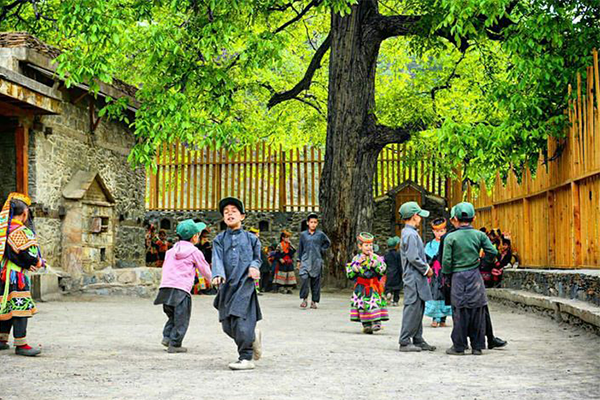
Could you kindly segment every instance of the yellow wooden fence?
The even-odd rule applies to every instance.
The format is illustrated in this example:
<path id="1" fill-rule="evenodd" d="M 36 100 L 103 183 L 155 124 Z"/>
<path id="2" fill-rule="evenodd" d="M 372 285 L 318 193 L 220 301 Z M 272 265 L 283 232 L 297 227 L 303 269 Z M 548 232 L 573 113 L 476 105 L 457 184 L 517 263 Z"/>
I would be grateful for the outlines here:
<path id="1" fill-rule="evenodd" d="M 321 149 L 307 146 L 286 151 L 279 146 L 269 146 L 263 142 L 246 148 L 236 153 L 230 153 L 223 149 L 202 148 L 197 150 L 180 143 L 163 146 L 157 157 L 157 172 L 149 170 L 147 176 L 146 207 L 150 210 L 216 210 L 220 197 L 235 196 L 243 200 L 249 211 L 303 211 L 318 210 L 319 183 L 324 162 L 324 153 Z M 416 164 L 405 162 L 407 158 L 414 159 L 410 149 L 403 145 L 393 144 L 383 149 L 379 156 L 373 190 L 375 197 L 383 195 L 392 188 L 409 179 L 419 184 L 429 191 L 443 197 L 446 191 L 446 178 L 438 173 L 432 160 L 422 161 Z"/>
<path id="2" fill-rule="evenodd" d="M 566 139 L 560 144 L 565 146 L 559 158 L 546 164 L 540 159 L 536 175 L 532 176 L 528 170 L 523 172 L 521 184 L 511 172 L 505 185 L 498 175 L 490 194 L 484 184 L 480 184 L 478 195 L 474 196 L 470 187 L 464 192 L 459 178 L 451 184 L 449 196 L 453 205 L 465 199 L 473 202 L 478 213 L 475 223 L 477 227 L 499 228 L 511 232 L 513 245 L 517 248 L 523 265 L 533 267 L 578 268 L 600 268 L 600 86 L 598 52 L 593 50 L 593 66 L 588 68 L 585 81 L 578 75 L 575 89 L 569 86 L 568 91 L 576 90 L 576 99 L 570 105 L 568 113 L 570 124 Z M 548 154 L 553 155 L 559 144 L 555 139 L 548 139 Z"/>

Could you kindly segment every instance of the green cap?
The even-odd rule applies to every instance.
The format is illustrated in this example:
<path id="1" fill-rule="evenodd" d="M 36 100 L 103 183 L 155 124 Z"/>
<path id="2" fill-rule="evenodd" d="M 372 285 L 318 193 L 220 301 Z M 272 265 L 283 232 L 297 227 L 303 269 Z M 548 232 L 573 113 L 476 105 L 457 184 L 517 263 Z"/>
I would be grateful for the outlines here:
<path id="1" fill-rule="evenodd" d="M 201 232 L 200 228 L 203 226 L 203 229 L 206 228 L 206 225 L 202 223 L 195 223 L 193 219 L 189 219 L 180 222 L 177 226 L 176 231 L 182 240 L 189 240 L 195 235 Z"/>
<path id="2" fill-rule="evenodd" d="M 397 236 L 396 236 L 389 238 L 387 241 L 387 246 L 391 248 L 396 247 L 400 241 L 401 239 Z"/>
<path id="3" fill-rule="evenodd" d="M 403 219 L 408 219 L 412 217 L 412 216 L 416 214 L 422 217 L 426 218 L 430 215 L 429 211 L 421 209 L 417 202 L 407 202 L 402 204 L 399 211 L 400 215 Z"/>
<path id="4" fill-rule="evenodd" d="M 474 218 L 475 214 L 475 210 L 473 205 L 471 203 L 467 202 L 463 202 L 458 204 L 454 207 L 454 213 L 456 218 L 461 219 L 469 219 Z"/>
<path id="5" fill-rule="evenodd" d="M 455 218 L 456 214 L 455 215 L 456 211 L 456 206 L 454 206 L 451 208 L 450 215 L 450 219 L 451 219 Z"/>

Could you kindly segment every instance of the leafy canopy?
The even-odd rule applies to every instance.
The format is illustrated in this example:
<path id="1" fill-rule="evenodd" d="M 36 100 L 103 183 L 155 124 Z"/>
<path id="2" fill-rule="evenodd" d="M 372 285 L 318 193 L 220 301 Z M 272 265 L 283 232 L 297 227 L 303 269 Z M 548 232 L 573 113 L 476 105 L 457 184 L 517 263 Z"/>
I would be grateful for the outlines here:
<path id="1" fill-rule="evenodd" d="M 131 163 L 151 165 L 156 151 L 162 143 L 178 140 L 197 146 L 223 146 L 233 150 L 260 139 L 291 147 L 306 143 L 321 145 L 326 135 L 328 56 L 324 57 L 309 89 L 292 99 L 268 109 L 268 100 L 276 93 L 288 90 L 302 78 L 311 59 L 329 32 L 330 12 L 348 14 L 356 0 L 177 0 L 67 0 L 25 1 L 5 12 L 14 1 L 0 0 L 0 30 L 27 30 L 64 50 L 56 62 L 67 83 L 88 82 L 98 91 L 98 80 L 110 84 L 115 77 L 139 87 L 136 97 L 141 105 L 134 121 L 126 120 L 124 99 L 114 100 L 101 112 L 130 123 L 138 141 L 130 156 Z M 416 158 L 443 153 L 447 170 L 461 164 L 467 177 L 476 181 L 494 176 L 497 167 L 507 172 L 509 166 L 534 165 L 549 136 L 560 138 L 564 129 L 568 84 L 591 63 L 591 43 L 600 43 L 600 3 L 593 0 L 390 0 L 378 2 L 381 14 L 420 16 L 410 35 L 385 40 L 381 49 L 376 80 L 376 114 L 380 122 L 393 126 L 420 121 L 425 130 L 414 133 L 412 146 L 417 150 Z"/>

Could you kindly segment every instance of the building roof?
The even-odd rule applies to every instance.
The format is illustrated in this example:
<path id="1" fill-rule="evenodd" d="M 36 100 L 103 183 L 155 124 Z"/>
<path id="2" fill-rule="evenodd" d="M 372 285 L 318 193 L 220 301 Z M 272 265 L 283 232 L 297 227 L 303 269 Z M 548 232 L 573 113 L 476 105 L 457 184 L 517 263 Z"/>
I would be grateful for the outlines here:
<path id="1" fill-rule="evenodd" d="M 98 185 L 109 203 L 115 203 L 115 200 L 104 182 L 97 171 L 83 171 L 79 170 L 75 174 L 64 188 L 62 194 L 66 199 L 75 200 L 82 200 L 95 182 Z"/>
<path id="2" fill-rule="evenodd" d="M 61 54 L 61 50 L 43 42 L 36 37 L 27 32 L 0 32 L 0 49 L 27 49 L 33 51 L 38 54 L 51 60 L 57 57 Z M 137 88 L 122 81 L 114 78 L 110 85 L 101 85 L 101 91 L 103 90 L 103 86 L 108 86 L 113 88 L 126 95 L 135 99 Z M 37 62 L 32 62 L 39 67 L 46 68 L 52 63 L 46 63 L 49 65 L 41 65 Z"/>

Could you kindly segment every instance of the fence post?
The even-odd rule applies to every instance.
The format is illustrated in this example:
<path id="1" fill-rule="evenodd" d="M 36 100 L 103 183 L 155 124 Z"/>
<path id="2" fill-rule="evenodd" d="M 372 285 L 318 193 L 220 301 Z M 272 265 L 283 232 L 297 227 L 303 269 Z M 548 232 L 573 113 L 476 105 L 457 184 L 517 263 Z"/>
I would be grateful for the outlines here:
<path id="1" fill-rule="evenodd" d="M 582 265 L 581 229 L 580 208 L 580 203 L 579 188 L 576 182 L 571 182 L 572 206 L 572 214 L 573 220 L 571 228 L 572 230 L 571 234 L 572 238 L 573 254 L 573 267 L 578 267 Z"/>
<path id="2" fill-rule="evenodd" d="M 522 202 L 523 208 L 523 229 L 522 231 L 524 235 L 523 241 L 523 245 L 520 252 L 521 258 L 521 264 L 525 265 L 531 261 L 529 257 L 525 257 L 526 253 L 527 255 L 531 254 L 531 250 L 533 249 L 533 244 L 531 238 L 531 231 L 532 227 L 531 222 L 530 206 L 530 202 L 528 198 L 524 198 Z"/>
<path id="3" fill-rule="evenodd" d="M 286 212 L 286 184 L 285 175 L 286 171 L 285 164 L 285 152 L 282 151 L 282 147 L 280 144 L 279 153 L 279 161 L 280 169 L 279 167 L 280 172 L 279 177 L 279 208 L 280 212 Z"/>

